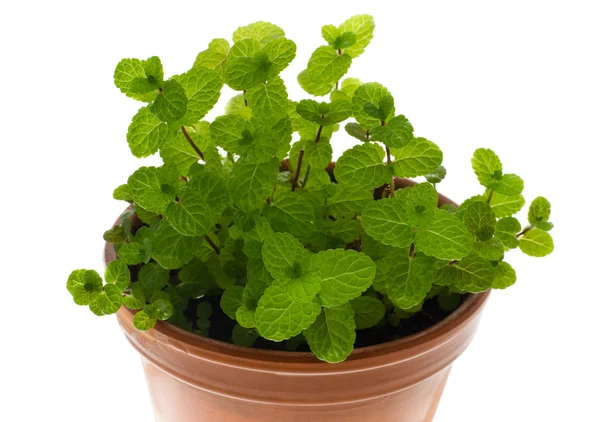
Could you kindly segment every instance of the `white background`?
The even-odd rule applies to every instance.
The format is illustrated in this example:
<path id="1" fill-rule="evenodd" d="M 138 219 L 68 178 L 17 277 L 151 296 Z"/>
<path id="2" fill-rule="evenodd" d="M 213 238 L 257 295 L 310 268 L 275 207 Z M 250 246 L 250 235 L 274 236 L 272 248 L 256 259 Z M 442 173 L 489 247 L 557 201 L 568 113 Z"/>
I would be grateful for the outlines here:
<path id="1" fill-rule="evenodd" d="M 185 71 L 213 37 L 229 38 L 236 27 L 261 19 L 279 24 L 298 45 L 297 60 L 283 73 L 293 100 L 304 96 L 293 83 L 315 48 L 321 44 L 320 27 L 359 13 L 373 14 L 377 25 L 374 39 L 364 55 L 356 59 L 348 75 L 385 84 L 395 96 L 397 110 L 411 119 L 417 134 L 437 142 L 444 152 L 448 176 L 439 189 L 458 202 L 482 190 L 470 168 L 470 156 L 477 147 L 492 147 L 503 160 L 505 170 L 523 176 L 528 201 L 541 194 L 551 200 L 556 252 L 546 259 L 533 259 L 512 251 L 508 257 L 520 277 L 515 287 L 492 294 L 475 341 L 455 365 L 435 422 L 558 421 L 599 421 L 598 304 L 600 298 L 598 262 L 598 144 L 600 140 L 600 14 L 595 1 L 371 1 L 355 2 L 173 1 L 4 1 L 0 7 L 0 156 L 2 220 L 0 358 L 0 421 L 152 421 L 151 409 L 137 353 L 126 342 L 113 317 L 100 318 L 73 304 L 64 284 L 74 268 L 101 269 L 102 235 L 125 205 L 111 199 L 112 190 L 141 165 L 150 163 L 131 156 L 125 138 L 128 123 L 141 104 L 122 95 L 112 82 L 113 69 L 121 58 L 160 55 L 168 75 Z M 333 139 L 336 154 L 354 143 L 342 132 Z M 226 88 L 215 111 L 219 114 L 230 93 Z"/>

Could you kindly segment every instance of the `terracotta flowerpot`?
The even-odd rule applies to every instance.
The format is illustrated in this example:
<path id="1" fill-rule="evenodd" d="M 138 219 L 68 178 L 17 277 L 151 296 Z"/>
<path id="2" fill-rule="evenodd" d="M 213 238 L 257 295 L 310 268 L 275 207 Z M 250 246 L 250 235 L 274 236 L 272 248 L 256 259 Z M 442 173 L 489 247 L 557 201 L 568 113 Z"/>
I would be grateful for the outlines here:
<path id="1" fill-rule="evenodd" d="M 241 347 L 199 336 L 160 321 L 154 329 L 143 333 L 133 327 L 134 312 L 124 307 L 117 314 L 119 322 L 128 340 L 141 355 L 157 422 L 260 422 L 317 422 L 321 421 L 368 422 L 423 422 L 432 421 L 453 362 L 467 347 L 474 336 L 485 303 L 490 291 L 475 295 L 469 295 L 458 309 L 439 323 L 414 335 L 395 341 L 354 350 L 347 360 L 338 364 L 329 364 L 320 361 L 310 353 L 272 351 Z M 112 246 L 107 243 L 105 251 L 106 264 L 116 258 Z M 439 203 L 453 203 L 441 195 Z M 397 181 L 398 188 L 411 183 Z"/>

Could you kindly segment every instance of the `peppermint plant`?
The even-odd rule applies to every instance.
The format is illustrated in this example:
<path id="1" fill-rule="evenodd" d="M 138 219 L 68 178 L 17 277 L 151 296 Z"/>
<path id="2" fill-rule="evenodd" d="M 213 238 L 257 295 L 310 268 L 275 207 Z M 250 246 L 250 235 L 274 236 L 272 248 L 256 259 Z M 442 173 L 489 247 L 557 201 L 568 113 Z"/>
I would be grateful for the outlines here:
<path id="1" fill-rule="evenodd" d="M 324 43 L 312 53 L 305 69 L 298 76 L 298 84 L 314 97 L 297 101 L 290 99 L 281 74 L 296 56 L 296 46 L 277 25 L 260 21 L 237 29 L 230 40 L 215 38 L 198 54 L 191 70 L 166 78 L 160 58 L 125 59 L 117 64 L 113 82 L 127 96 L 142 103 L 125 136 L 132 154 L 141 159 L 158 153 L 164 163 L 159 166 L 142 166 L 114 191 L 114 198 L 129 204 L 117 223 L 103 235 L 119 257 L 107 264 L 103 279 L 95 270 L 74 270 L 66 285 L 75 302 L 98 315 L 114 314 L 123 306 L 135 311 L 134 323 L 138 330 L 149 330 L 163 320 L 200 335 L 229 340 L 238 345 L 291 349 L 307 347 L 321 360 L 340 363 L 351 354 L 359 332 L 389 332 L 389 340 L 395 338 L 393 331 L 421 313 L 425 302 L 450 312 L 459 305 L 464 295 L 508 287 L 516 281 L 516 272 L 504 258 L 514 249 L 539 258 L 553 252 L 549 201 L 539 196 L 529 206 L 526 226 L 513 216 L 525 206 L 522 178 L 505 171 L 498 156 L 488 148 L 475 150 L 471 163 L 483 190 L 456 207 L 449 205 L 438 206 L 437 186 L 446 176 L 441 149 L 433 142 L 416 134 L 410 121 L 396 109 L 393 95 L 382 84 L 345 77 L 353 61 L 360 56 L 373 38 L 374 22 L 372 16 L 362 15 L 322 28 Z M 224 85 L 238 92 L 228 101 L 223 114 L 209 121 L 204 119 L 219 99 Z M 339 128 L 344 124 L 346 133 L 357 140 L 332 164 L 332 137 L 347 143 Z M 417 179 L 413 186 L 401 188 L 400 178 Z"/>

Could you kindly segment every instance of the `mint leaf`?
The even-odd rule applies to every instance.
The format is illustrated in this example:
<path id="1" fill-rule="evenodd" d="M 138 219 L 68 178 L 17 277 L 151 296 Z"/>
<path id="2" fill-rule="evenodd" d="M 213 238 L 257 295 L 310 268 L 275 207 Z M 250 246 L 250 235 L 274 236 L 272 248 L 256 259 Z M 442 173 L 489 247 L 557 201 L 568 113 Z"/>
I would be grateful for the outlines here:
<path id="1" fill-rule="evenodd" d="M 410 258 L 407 253 L 403 255 L 397 254 L 390 255 L 394 259 L 388 259 L 390 267 L 385 283 L 385 287 L 387 295 L 397 308 L 404 309 L 409 309 L 417 305 L 422 302 L 427 294 L 431 289 L 434 277 L 432 262 L 431 258 L 422 256 Z"/>
<path id="2" fill-rule="evenodd" d="M 161 290 L 165 286 L 169 279 L 169 271 L 152 262 L 143 266 L 139 272 L 138 278 L 137 282 L 146 294 L 151 295 L 156 292 Z"/>
<path id="3" fill-rule="evenodd" d="M 321 289 L 320 279 L 317 273 L 306 268 L 301 270 L 301 274 L 294 278 L 290 278 L 283 281 L 277 280 L 274 282 L 281 285 L 285 292 L 286 296 L 294 302 L 305 303 L 311 302 L 317 295 Z"/>
<path id="4" fill-rule="evenodd" d="M 501 178 L 490 183 L 489 188 L 494 190 L 496 192 L 501 193 L 505 195 L 512 196 L 518 195 L 522 192 L 524 187 L 524 183 L 522 179 L 518 176 L 514 174 L 503 174 Z"/>
<path id="5" fill-rule="evenodd" d="M 309 60 L 307 69 L 300 73 L 298 77 L 298 82 L 303 89 L 310 94 L 318 96 L 325 95 L 331 92 L 335 83 L 340 80 L 350 67 L 352 59 L 349 55 L 345 54 L 338 55 L 336 50 L 328 46 L 321 46 L 314 51 Z"/>
<path id="6" fill-rule="evenodd" d="M 304 331 L 304 335 L 309 345 L 312 352 L 321 360 L 331 363 L 337 363 L 346 359 L 352 351 L 356 337 L 354 311 L 348 302 L 340 306 L 324 309 L 311 326 Z"/>
<path id="7" fill-rule="evenodd" d="M 519 239 L 519 247 L 524 254 L 535 257 L 542 257 L 550 254 L 554 249 L 554 244 L 551 235 L 542 229 L 535 228 L 528 231 Z"/>
<path id="8" fill-rule="evenodd" d="M 421 183 L 408 188 L 404 188 L 398 192 L 398 198 L 403 202 L 404 210 L 402 214 L 402 219 L 413 227 L 422 228 L 427 227 L 433 221 L 437 211 L 438 195 L 435 189 L 429 184 L 425 183 Z"/>
<path id="9" fill-rule="evenodd" d="M 502 178 L 502 165 L 500 160 L 496 154 L 492 150 L 481 148 L 475 151 L 471 161 L 473 169 L 476 174 L 479 181 L 482 185 L 487 187 Z"/>
<path id="10" fill-rule="evenodd" d="M 370 190 L 365 188 L 359 189 L 344 186 L 336 184 L 334 187 L 334 195 L 327 199 L 329 214 L 336 218 L 343 218 L 341 217 L 351 218 L 361 213 L 365 206 L 372 202 L 373 202 L 373 194 Z"/>
<path id="11" fill-rule="evenodd" d="M 267 57 L 271 65 L 269 69 L 269 78 L 275 76 L 284 70 L 291 62 L 295 58 L 296 52 L 296 44 L 292 41 L 283 37 L 279 37 L 270 41 L 263 47 L 262 51 Z"/>
<path id="12" fill-rule="evenodd" d="M 362 128 L 358 123 L 349 123 L 345 125 L 345 129 L 348 134 L 353 137 L 361 141 L 362 142 L 367 142 L 369 141 L 369 137 L 367 136 L 368 132 L 367 130 Z"/>
<path id="13" fill-rule="evenodd" d="M 301 117 L 312 122 L 316 123 L 321 126 L 327 126 L 346 120 L 352 113 L 352 104 L 348 101 L 332 101 L 331 103 L 319 102 L 312 100 L 301 100 L 297 105 L 296 110 Z"/>
<path id="14" fill-rule="evenodd" d="M 279 162 L 275 157 L 271 161 L 260 163 L 247 162 L 243 160 L 238 160 L 233 166 L 231 175 L 227 185 L 231 200 L 236 207 L 245 212 L 249 212 L 253 210 L 261 208 L 273 190 L 276 181 L 279 168 Z"/>
<path id="15" fill-rule="evenodd" d="M 103 290 L 102 289 L 102 280 L 99 274 L 93 270 L 80 269 L 72 272 L 69 277 L 67 283 L 67 288 L 73 297 L 75 303 L 79 305 L 89 305 L 97 299 Z"/>
<path id="16" fill-rule="evenodd" d="M 162 220 L 159 226 L 154 233 L 152 240 L 152 256 L 163 268 L 170 269 L 177 269 L 182 267 L 191 261 L 203 242 L 201 237 L 184 236 L 172 227 L 166 220 Z"/>
<path id="17" fill-rule="evenodd" d="M 270 125 L 276 123 L 287 115 L 288 94 L 282 79 L 278 77 L 274 77 L 268 83 L 261 83 L 247 90 L 246 95 L 248 106 L 260 122 Z"/>
<path id="18" fill-rule="evenodd" d="M 249 329 L 242 326 L 239 323 L 234 326 L 232 334 L 232 340 L 235 345 L 245 347 L 251 347 L 258 338 L 258 334 L 255 329 Z"/>
<path id="19" fill-rule="evenodd" d="M 103 291 L 99 295 L 90 305 L 90 310 L 95 314 L 99 316 L 114 314 L 119 310 L 122 304 L 122 291 L 116 284 L 108 284 L 104 286 Z"/>
<path id="20" fill-rule="evenodd" d="M 215 215 L 201 192 L 190 187 L 186 186 L 179 194 L 179 201 L 168 206 L 166 213 L 166 217 L 170 224 L 179 232 L 184 235 L 191 236 L 202 236 L 208 232 L 216 222 L 218 215 Z"/>
<path id="21" fill-rule="evenodd" d="M 513 217 L 506 217 L 499 220 L 496 225 L 495 232 L 495 237 L 503 243 L 504 247 L 512 249 L 519 246 L 519 242 L 516 235 L 521 229 L 521 225 L 517 219 Z"/>
<path id="22" fill-rule="evenodd" d="M 349 243 L 357 239 L 360 235 L 362 231 L 362 226 L 357 220 L 353 219 L 348 220 L 346 219 L 338 219 L 332 223 L 331 232 L 333 236 L 341 238 L 345 243 Z"/>
<path id="23" fill-rule="evenodd" d="M 375 25 L 373 17 L 369 15 L 364 14 L 362 15 L 357 15 L 350 18 L 340 25 L 339 29 L 341 33 L 353 33 L 355 36 L 355 42 L 343 50 L 347 54 L 354 58 L 355 58 L 362 54 L 372 39 Z"/>
<path id="24" fill-rule="evenodd" d="M 549 202 L 546 198 L 540 196 L 534 199 L 531 204 L 529 208 L 528 215 L 528 220 L 530 224 L 536 224 L 542 222 L 547 222 L 549 219 L 551 211 L 551 206 Z"/>
<path id="25" fill-rule="evenodd" d="M 372 260 L 367 255 L 352 250 L 330 249 L 313 256 L 312 261 L 313 267 L 320 273 L 321 285 L 321 291 L 319 294 L 320 301 L 324 307 L 331 307 L 338 306 L 352 299 L 361 295 L 372 283 L 375 276 L 376 267 Z"/>
<path id="26" fill-rule="evenodd" d="M 410 178 L 412 177 L 423 176 L 436 169 L 441 165 L 443 158 L 443 154 L 437 145 L 430 141 L 424 138 L 415 138 L 403 148 L 396 148 L 391 151 L 395 160 L 393 165 L 396 176 Z"/>
<path id="27" fill-rule="evenodd" d="M 232 97 L 228 102 L 225 107 L 225 115 L 238 115 L 247 119 L 250 120 L 252 116 L 252 111 L 245 103 L 245 98 L 244 94 L 239 94 Z"/>
<path id="28" fill-rule="evenodd" d="M 275 283 L 267 288 L 258 303 L 255 315 L 255 319 L 258 332 L 265 338 L 275 341 L 280 341 L 288 339 L 299 334 L 313 323 L 321 311 L 321 307 L 315 302 L 304 303 L 296 302 L 288 298 L 283 287 L 279 284 Z"/>
<path id="29" fill-rule="evenodd" d="M 137 84 L 140 79 L 147 79 L 144 67 L 144 62 L 137 59 L 123 59 L 118 64 L 115 70 L 114 77 L 114 82 L 121 92 L 130 97 L 141 101 L 148 102 L 152 101 L 156 98 L 157 92 L 140 93 L 135 89 Z"/>
<path id="30" fill-rule="evenodd" d="M 352 98 L 353 108 L 353 114 L 356 119 L 362 128 L 369 130 L 381 126 L 382 121 L 386 121 L 388 117 L 393 116 L 394 112 L 394 108 L 388 109 L 386 116 L 373 117 L 371 110 L 378 110 L 383 101 L 385 104 L 385 98 L 390 98 L 392 94 L 382 85 L 375 82 L 363 84 L 356 89 Z"/>
<path id="31" fill-rule="evenodd" d="M 326 169 L 332 161 L 332 156 L 333 152 L 331 144 L 328 140 L 324 139 L 317 143 L 313 142 L 308 142 L 305 148 L 305 158 L 311 167 L 315 169 Z"/>
<path id="32" fill-rule="evenodd" d="M 125 243 L 119 248 L 118 255 L 119 259 L 125 263 L 129 265 L 134 265 L 142 263 L 147 261 L 147 256 L 146 249 L 143 244 L 137 243 Z"/>
<path id="33" fill-rule="evenodd" d="M 335 176 L 339 184 L 357 188 L 373 188 L 378 187 L 391 180 L 393 173 L 391 168 L 383 163 L 384 152 L 382 148 L 374 144 L 366 143 L 354 147 L 344 152 L 337 162 L 335 169 Z"/>
<path id="34" fill-rule="evenodd" d="M 226 65 L 227 55 L 230 48 L 228 41 L 224 39 L 213 39 L 209 44 L 207 50 L 200 52 L 197 56 L 193 66 L 195 68 L 206 68 L 213 69 L 218 73 L 221 78 L 223 78 Z"/>
<path id="35" fill-rule="evenodd" d="M 130 149 L 133 155 L 139 158 L 147 157 L 155 153 L 170 136 L 168 126 L 162 122 L 152 113 L 148 107 L 142 107 L 133 118 L 132 122 L 128 128 L 127 139 Z"/>
<path id="36" fill-rule="evenodd" d="M 158 319 L 154 316 L 150 316 L 145 310 L 141 310 L 134 315 L 133 322 L 135 327 L 140 331 L 147 331 L 154 327 Z"/>
<path id="37" fill-rule="evenodd" d="M 193 125 L 202 119 L 213 107 L 219 99 L 222 86 L 221 76 L 216 71 L 205 68 L 193 68 L 176 79 L 185 92 L 185 96 L 187 99 L 187 110 L 181 121 L 182 125 Z M 165 92 L 163 87 L 163 94 L 166 96 Z"/>
<path id="38" fill-rule="evenodd" d="M 489 239 L 484 241 L 475 241 L 473 244 L 473 251 L 477 254 L 486 259 L 493 261 L 497 261 L 502 259 L 504 255 L 504 247 L 500 240 L 496 239 Z"/>
<path id="39" fill-rule="evenodd" d="M 169 203 L 175 199 L 175 194 L 168 185 L 162 183 L 159 172 L 159 168 L 155 167 L 141 167 L 128 178 L 128 184 L 131 195 L 134 201 L 145 209 L 152 212 L 159 213 L 163 213 Z"/>
<path id="40" fill-rule="evenodd" d="M 363 226 L 366 233 L 374 239 L 386 245 L 398 247 L 407 247 L 412 243 L 414 235 L 412 228 L 405 220 L 405 210 L 403 201 L 398 198 L 386 198 L 381 200 L 370 202 L 364 209 L 361 216 Z"/>
<path id="41" fill-rule="evenodd" d="M 433 184 L 434 186 L 442 181 L 445 177 L 447 173 L 445 167 L 440 165 L 437 169 L 424 176 L 428 182 Z"/>
<path id="42" fill-rule="evenodd" d="M 130 309 L 137 310 L 141 309 L 145 306 L 146 302 L 146 298 L 144 293 L 138 284 L 134 283 L 130 294 L 124 295 L 122 301 L 125 306 Z"/>
<path id="43" fill-rule="evenodd" d="M 130 271 L 128 267 L 123 261 L 117 260 L 113 260 L 106 266 L 104 277 L 107 283 L 111 284 L 115 284 L 121 292 L 126 289 L 129 285 L 131 280 L 131 276 Z"/>
<path id="44" fill-rule="evenodd" d="M 480 241 L 486 241 L 492 238 L 494 234 L 496 225 L 496 218 L 492 209 L 491 206 L 484 202 L 477 201 L 468 205 L 462 218 L 468 230 L 476 236 Z"/>
<path id="45" fill-rule="evenodd" d="M 174 80 L 169 80 L 164 83 L 162 89 L 158 94 L 154 103 L 150 106 L 150 110 L 161 120 L 169 123 L 174 122 L 182 118 L 187 113 L 188 99 L 184 89 L 178 81 Z"/>
<path id="46" fill-rule="evenodd" d="M 236 313 L 239 307 L 244 306 L 243 296 L 244 286 L 235 285 L 227 288 L 223 293 L 221 297 L 220 305 L 225 314 L 235 321 L 236 318 Z"/>
<path id="47" fill-rule="evenodd" d="M 304 263 L 307 259 L 306 254 L 307 253 L 303 246 L 295 237 L 288 233 L 274 233 L 265 239 L 262 249 L 262 255 L 265 266 L 273 278 L 278 279 L 283 279 L 294 278 L 298 276 Z"/>
<path id="48" fill-rule="evenodd" d="M 495 268 L 494 266 L 494 280 L 491 288 L 498 289 L 504 289 L 512 285 L 516 282 L 516 272 L 508 263 L 504 262 L 499 262 Z"/>
<path id="49" fill-rule="evenodd" d="M 314 230 L 315 212 L 312 204 L 297 192 L 287 191 L 277 196 L 270 205 L 262 211 L 275 231 L 289 232 L 298 237 L 309 236 Z"/>
<path id="50" fill-rule="evenodd" d="M 160 154 L 164 162 L 174 164 L 177 168 L 179 173 L 184 176 L 188 175 L 192 165 L 198 162 L 200 158 L 198 154 L 186 139 L 182 132 L 178 131 L 177 133 L 170 137 L 160 149 Z M 208 159 L 207 154 L 207 141 L 194 132 L 188 130 L 188 133 L 205 155 L 205 159 Z"/>
<path id="51" fill-rule="evenodd" d="M 356 325 L 356 329 L 367 329 L 376 326 L 381 321 L 385 314 L 386 310 L 385 306 L 378 298 L 367 296 L 361 296 L 352 300 L 350 303 L 354 311 L 354 316 Z"/>
<path id="52" fill-rule="evenodd" d="M 485 291 L 491 287 L 493 283 L 495 275 L 494 269 L 489 261 L 474 254 L 471 254 L 466 258 L 458 262 L 455 266 L 456 270 L 456 278 L 453 283 L 453 286 L 464 292 L 476 293 Z"/>
<path id="53" fill-rule="evenodd" d="M 210 133 L 213 140 L 224 149 L 229 152 L 240 152 L 240 144 L 250 144 L 253 140 L 253 134 L 255 128 L 251 121 L 239 115 L 224 115 L 216 118 L 210 126 Z"/>
<path id="54" fill-rule="evenodd" d="M 256 22 L 246 26 L 240 27 L 235 31 L 232 38 L 235 43 L 247 38 L 257 41 L 262 44 L 266 44 L 270 41 L 285 36 L 285 32 L 279 27 L 271 23 L 262 21 Z"/>
<path id="55" fill-rule="evenodd" d="M 525 198 L 521 195 L 511 196 L 507 196 L 500 193 L 494 191 L 490 200 L 489 204 L 492 208 L 497 218 L 508 217 L 516 213 L 523 207 L 525 203 Z M 490 193 L 489 189 L 485 192 L 484 196 L 489 197 Z"/>
<path id="56" fill-rule="evenodd" d="M 130 192 L 128 184 L 124 184 L 119 186 L 113 191 L 113 198 L 117 200 L 132 201 L 131 193 Z"/>
<path id="57" fill-rule="evenodd" d="M 374 140 L 379 141 L 391 148 L 399 148 L 404 147 L 414 138 L 413 133 L 413 128 L 407 118 L 402 115 L 391 118 L 385 126 L 377 126 L 371 130 L 371 138 Z"/>
<path id="58" fill-rule="evenodd" d="M 436 210 L 435 218 L 432 223 L 425 228 L 418 230 L 415 239 L 415 244 L 418 251 L 421 251 L 427 255 L 442 259 L 460 259 L 466 256 L 471 252 L 473 244 L 473 237 L 463 222 L 455 216 L 443 210 Z"/>

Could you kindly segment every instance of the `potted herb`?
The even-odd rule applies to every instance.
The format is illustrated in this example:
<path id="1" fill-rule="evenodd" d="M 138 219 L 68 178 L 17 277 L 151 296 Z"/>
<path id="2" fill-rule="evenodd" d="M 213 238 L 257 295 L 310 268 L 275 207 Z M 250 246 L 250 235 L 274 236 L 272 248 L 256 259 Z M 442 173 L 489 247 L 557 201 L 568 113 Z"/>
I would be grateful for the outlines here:
<path id="1" fill-rule="evenodd" d="M 514 216 L 525 204 L 522 178 L 504 170 L 498 157 L 489 149 L 476 149 L 471 162 L 483 191 L 458 205 L 435 190 L 446 174 L 440 148 L 431 141 L 416 135 L 410 121 L 396 110 L 393 95 L 379 83 L 343 77 L 371 41 L 374 25 L 372 16 L 361 15 L 321 29 L 326 44 L 317 48 L 297 80 L 306 93 L 327 98 L 291 101 L 280 74 L 296 56 L 296 46 L 278 26 L 261 21 L 235 30 L 232 41 L 213 39 L 186 73 L 165 79 L 159 58 L 121 60 L 114 74 L 115 85 L 126 95 L 145 104 L 133 118 L 126 137 L 133 156 L 141 158 L 159 153 L 164 163 L 160 167 L 142 166 L 114 191 L 114 197 L 130 205 L 106 234 L 106 263 L 104 282 L 96 270 L 73 270 L 66 285 L 77 304 L 88 306 L 96 315 L 116 314 L 129 340 L 142 355 L 158 421 L 328 420 L 421 421 L 432 419 L 452 362 L 469 345 L 490 289 L 504 289 L 516 282 L 516 273 L 504 257 L 511 248 L 539 258 L 553 252 L 549 202 L 541 196 L 531 202 L 525 227 Z M 345 121 L 345 132 L 361 141 L 333 163 L 331 142 Z M 202 120 L 218 100 L 224 83 L 239 93 L 228 101 L 224 114 L 210 122 Z"/>

